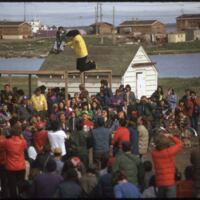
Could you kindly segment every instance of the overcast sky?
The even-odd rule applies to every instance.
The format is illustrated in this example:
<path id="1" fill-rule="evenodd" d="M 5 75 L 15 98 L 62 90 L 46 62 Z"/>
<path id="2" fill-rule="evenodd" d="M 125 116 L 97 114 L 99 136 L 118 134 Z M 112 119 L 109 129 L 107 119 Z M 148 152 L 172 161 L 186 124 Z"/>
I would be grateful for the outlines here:
<path id="1" fill-rule="evenodd" d="M 183 13 L 188 14 L 200 13 L 200 2 L 138 2 L 134 3 L 130 2 L 102 2 L 103 20 L 105 21 L 112 22 L 112 13 L 113 5 L 115 8 L 116 24 L 120 23 L 122 19 L 123 20 L 136 18 L 143 19 L 155 19 L 161 20 L 165 23 L 175 23 L 175 18 Z M 44 2 L 40 3 L 30 2 L 25 2 L 26 12 L 26 19 L 29 20 L 35 17 L 40 19 L 44 24 L 53 25 L 53 24 L 57 25 L 61 24 L 68 25 L 81 25 L 85 25 L 88 23 L 93 23 L 95 20 L 95 10 L 96 2 L 73 2 Z M 24 2 L 5 3 L 1 2 L 0 5 L 0 20 L 23 20 L 24 12 Z"/>

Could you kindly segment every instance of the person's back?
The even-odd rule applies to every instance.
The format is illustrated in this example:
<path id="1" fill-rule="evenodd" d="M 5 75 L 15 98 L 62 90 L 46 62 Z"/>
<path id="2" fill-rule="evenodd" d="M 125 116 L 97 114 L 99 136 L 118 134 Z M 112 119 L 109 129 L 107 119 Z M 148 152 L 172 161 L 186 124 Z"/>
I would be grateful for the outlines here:
<path id="1" fill-rule="evenodd" d="M 115 198 L 138 198 L 140 197 L 140 193 L 138 188 L 133 184 L 129 182 L 123 182 L 125 183 L 120 183 L 115 186 L 114 188 Z"/>
<path id="2" fill-rule="evenodd" d="M 139 158 L 131 153 L 131 147 L 130 142 L 125 142 L 122 144 L 123 150 L 124 148 L 123 152 L 117 154 L 116 157 L 115 161 L 112 167 L 112 173 L 114 173 L 119 170 L 124 171 L 124 173 L 126 176 L 128 181 L 136 185 L 138 185 L 138 166 L 140 162 Z"/>
<path id="3" fill-rule="evenodd" d="M 36 149 L 37 153 L 40 153 L 42 150 L 44 146 L 44 145 L 48 143 L 48 131 L 44 130 L 42 130 L 35 132 L 33 135 L 33 142 Z"/>
<path id="4" fill-rule="evenodd" d="M 104 152 L 108 152 L 109 150 L 109 145 L 111 138 L 111 134 L 108 128 L 106 128 L 102 126 L 92 130 L 93 139 L 94 145 L 93 144 L 94 152 L 99 153 Z"/>
<path id="5" fill-rule="evenodd" d="M 31 191 L 32 197 L 39 198 L 52 198 L 54 195 L 58 186 L 63 180 L 62 176 L 53 173 L 56 169 L 56 164 L 54 160 L 52 159 L 50 159 L 47 163 L 47 171 L 37 175 L 34 180 L 32 186 Z"/>

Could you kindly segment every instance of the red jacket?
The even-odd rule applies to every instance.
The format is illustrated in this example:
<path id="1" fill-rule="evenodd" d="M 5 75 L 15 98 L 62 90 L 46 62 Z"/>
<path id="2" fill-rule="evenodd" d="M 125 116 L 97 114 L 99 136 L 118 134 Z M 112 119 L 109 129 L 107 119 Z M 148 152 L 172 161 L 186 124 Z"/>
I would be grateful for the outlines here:
<path id="1" fill-rule="evenodd" d="M 5 136 L 1 135 L 0 136 L 0 165 L 5 165 L 6 154 L 5 149 L 5 144 L 6 140 Z"/>
<path id="2" fill-rule="evenodd" d="M 190 99 L 187 99 L 186 101 L 186 105 L 188 112 L 188 116 L 191 117 L 192 117 L 192 115 L 194 108 L 194 104 L 197 104 L 199 107 L 200 105 L 200 99 L 198 98 L 196 98 L 195 101 L 195 103 Z"/>
<path id="3" fill-rule="evenodd" d="M 12 171 L 16 171 L 25 170 L 25 163 L 24 152 L 27 147 L 27 143 L 25 139 L 20 137 L 21 136 L 13 136 L 10 138 L 6 139 L 5 145 L 6 157 L 6 161 L 5 165 L 6 169 Z"/>
<path id="4" fill-rule="evenodd" d="M 176 155 L 178 151 L 180 151 L 183 145 L 182 141 L 177 138 L 173 136 L 171 136 L 172 141 L 175 143 L 173 146 L 164 149 L 159 151 L 160 150 L 153 150 L 152 153 L 152 158 L 154 163 L 155 173 L 156 182 L 156 186 L 171 186 L 175 185 L 175 164 L 174 160 Z"/>
<path id="5" fill-rule="evenodd" d="M 37 152 L 38 153 L 42 152 L 44 145 L 48 143 L 48 131 L 44 130 L 40 131 L 39 131 L 33 134 L 33 140 L 34 146 Z"/>
<path id="6" fill-rule="evenodd" d="M 121 145 L 124 141 L 130 141 L 130 133 L 128 129 L 129 128 L 124 127 L 121 127 L 117 128 L 117 129 L 114 134 L 114 137 L 112 139 L 112 145 L 114 145 L 118 140 L 120 147 Z"/>

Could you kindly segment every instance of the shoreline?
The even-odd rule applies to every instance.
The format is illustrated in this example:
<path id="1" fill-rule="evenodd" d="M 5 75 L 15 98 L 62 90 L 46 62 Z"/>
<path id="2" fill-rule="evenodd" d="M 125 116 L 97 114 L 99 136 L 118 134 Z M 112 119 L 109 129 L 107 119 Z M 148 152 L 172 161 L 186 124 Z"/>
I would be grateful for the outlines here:
<path id="1" fill-rule="evenodd" d="M 34 54 L 22 53 L 23 54 L 18 53 L 16 54 L 8 52 L 8 53 L 3 52 L 2 54 L 0 51 L 0 58 L 7 58 L 5 59 L 14 58 L 39 58 L 44 59 L 48 56 L 49 52 L 43 53 L 45 54 L 40 54 L 32 53 Z M 147 52 L 150 55 L 159 55 L 176 54 L 185 54 L 200 53 L 200 50 L 175 50 L 177 51 L 171 50 L 166 50 L 154 51 L 148 52 L 148 49 Z"/>

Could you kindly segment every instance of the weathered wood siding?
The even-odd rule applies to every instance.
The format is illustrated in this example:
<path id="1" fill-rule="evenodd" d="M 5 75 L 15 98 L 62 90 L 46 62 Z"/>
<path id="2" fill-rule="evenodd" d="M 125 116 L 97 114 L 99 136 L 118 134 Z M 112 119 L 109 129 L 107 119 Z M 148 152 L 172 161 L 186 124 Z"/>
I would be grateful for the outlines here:
<path id="1" fill-rule="evenodd" d="M 133 67 L 133 64 L 140 63 L 146 63 L 151 62 L 150 58 L 148 56 L 142 46 L 138 49 L 138 51 L 133 59 L 124 75 L 123 79 L 123 83 L 124 85 L 129 84 L 131 87 L 133 92 L 137 95 L 136 90 L 136 74 L 137 72 L 141 72 L 144 74 L 145 84 L 145 94 L 147 97 L 151 96 L 151 95 L 157 88 L 158 73 L 154 65 L 147 66 L 143 67 Z"/>

